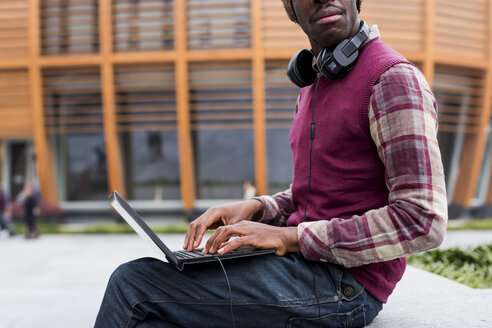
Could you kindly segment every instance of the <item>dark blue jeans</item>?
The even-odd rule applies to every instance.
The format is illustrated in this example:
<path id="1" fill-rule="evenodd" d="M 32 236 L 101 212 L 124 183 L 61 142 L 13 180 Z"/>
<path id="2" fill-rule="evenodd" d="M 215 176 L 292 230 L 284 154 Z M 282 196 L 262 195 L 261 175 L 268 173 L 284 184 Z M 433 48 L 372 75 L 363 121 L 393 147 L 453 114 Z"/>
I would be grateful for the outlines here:
<path id="1" fill-rule="evenodd" d="M 167 263 L 149 258 L 140 259 L 120 266 L 111 276 L 96 322 L 95 327 L 107 328 L 112 327 L 267 327 L 363 327 L 371 322 L 382 308 L 382 304 L 374 298 L 341 267 L 328 263 L 307 261 L 299 254 L 289 254 L 282 257 L 271 255 L 223 261 L 232 291 L 232 314 L 229 288 L 223 271 L 219 262 L 186 266 L 182 273 Z"/>

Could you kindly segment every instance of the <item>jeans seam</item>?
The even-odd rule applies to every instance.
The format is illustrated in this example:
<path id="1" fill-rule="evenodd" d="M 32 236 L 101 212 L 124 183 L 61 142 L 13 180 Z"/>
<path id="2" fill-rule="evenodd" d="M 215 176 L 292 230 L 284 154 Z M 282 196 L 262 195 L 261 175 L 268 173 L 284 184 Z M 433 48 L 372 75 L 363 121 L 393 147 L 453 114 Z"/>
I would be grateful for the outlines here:
<path id="1" fill-rule="evenodd" d="M 343 297 L 342 296 L 342 281 L 344 272 L 341 270 L 339 270 L 336 282 L 336 291 L 339 298 Z"/>
<path id="2" fill-rule="evenodd" d="M 131 319 L 133 316 L 134 308 L 138 303 L 136 304 L 135 305 L 131 307 L 130 311 L 128 311 L 126 318 L 125 322 L 124 320 L 124 325 L 121 327 L 125 328 L 128 327 L 129 324 Z"/>
<path id="3" fill-rule="evenodd" d="M 139 304 L 147 302 L 152 303 L 174 303 L 178 304 L 199 305 L 229 305 L 231 304 L 230 300 L 226 299 L 222 300 L 205 300 L 183 299 L 179 299 L 169 298 L 163 297 L 165 298 L 147 298 L 136 300 L 131 302 L 131 309 L 130 316 L 132 313 L 134 308 Z M 239 306 L 258 305 L 276 307 L 299 307 L 317 305 L 318 301 L 315 299 L 311 299 L 300 302 L 293 301 L 289 302 L 276 303 L 261 301 L 247 301 L 243 302 L 233 301 L 233 306 Z M 338 300 L 334 297 L 326 298 L 326 297 L 322 299 L 321 298 L 319 303 L 321 304 L 334 303 Z"/>
<path id="4" fill-rule="evenodd" d="M 353 322 L 353 317 L 354 312 L 361 310 L 363 315 L 364 325 L 366 327 L 365 305 L 360 303 L 357 307 L 349 311 L 343 312 L 335 312 L 328 314 L 320 316 L 307 317 L 303 316 L 293 316 L 288 319 L 288 324 L 290 324 L 294 321 L 303 319 L 313 321 L 320 320 L 324 320 L 331 317 L 341 317 L 345 324 L 345 326 L 350 328 L 354 326 L 352 320 Z"/>
<path id="5" fill-rule="evenodd" d="M 135 302 L 131 301 L 128 303 L 132 304 L 130 310 L 128 310 L 126 314 L 125 319 L 123 322 L 122 328 L 127 328 L 133 315 L 134 309 L 134 307 L 139 303 L 133 304 Z M 111 280 L 110 283 L 111 287 L 116 295 L 117 291 L 117 289 L 116 289 L 114 284 L 111 284 Z"/>
<path id="6" fill-rule="evenodd" d="M 366 307 L 367 306 L 363 305 L 363 314 L 364 324 L 364 328 L 367 324 L 366 319 Z"/>
<path id="7" fill-rule="evenodd" d="M 383 303 L 378 300 L 368 292 L 366 290 L 366 293 L 370 301 L 370 302 L 376 313 L 379 313 L 382 309 L 382 307 Z"/>

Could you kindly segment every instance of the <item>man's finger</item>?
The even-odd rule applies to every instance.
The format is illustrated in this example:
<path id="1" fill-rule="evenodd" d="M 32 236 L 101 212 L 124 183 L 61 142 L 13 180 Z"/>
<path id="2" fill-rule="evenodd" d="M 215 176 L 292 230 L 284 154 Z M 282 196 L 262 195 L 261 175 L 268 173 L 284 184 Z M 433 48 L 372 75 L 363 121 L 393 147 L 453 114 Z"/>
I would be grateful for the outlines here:
<path id="1" fill-rule="evenodd" d="M 193 228 L 194 229 L 195 229 L 194 226 L 195 226 L 195 222 L 193 222 L 188 225 L 188 229 L 186 233 L 185 239 L 183 245 L 183 249 L 187 249 L 188 248 L 188 244 L 190 240 Z"/>
<path id="2" fill-rule="evenodd" d="M 192 233 L 193 234 L 192 230 L 194 229 L 194 225 L 192 224 L 190 224 L 187 231 L 184 242 L 183 247 L 183 249 L 187 249 L 188 247 L 189 242 L 191 238 Z"/>
<path id="3" fill-rule="evenodd" d="M 248 236 L 243 236 L 245 237 L 239 237 L 225 243 L 221 244 L 219 250 L 216 252 L 220 254 L 220 255 L 228 253 L 242 246 L 246 246 L 251 245 L 251 243 L 252 237 Z"/>
<path id="4" fill-rule="evenodd" d="M 230 230 L 233 230 L 232 226 L 228 226 L 226 227 L 220 228 L 216 230 L 216 235 L 211 244 L 209 251 L 210 253 L 214 253 L 216 252 L 218 248 L 223 242 L 228 241 L 231 236 L 232 231 Z"/>
<path id="5" fill-rule="evenodd" d="M 208 228 L 209 228 L 209 225 L 208 225 L 203 224 L 199 226 L 197 233 L 195 236 L 194 248 L 198 247 L 201 243 L 203 236 Z"/>
<path id="6" fill-rule="evenodd" d="M 210 253 L 214 253 L 219 249 L 222 244 L 228 241 L 232 237 L 242 236 L 248 232 L 246 231 L 240 227 L 236 225 L 232 225 L 230 226 L 226 226 L 222 228 L 217 229 L 216 233 L 217 233 L 211 241 L 211 245 L 209 251 Z"/>
<path id="7" fill-rule="evenodd" d="M 217 237 L 217 236 L 223 228 L 219 227 L 208 239 L 203 250 L 203 253 L 209 253 L 209 249 L 210 249 L 213 243 L 213 242 Z"/>

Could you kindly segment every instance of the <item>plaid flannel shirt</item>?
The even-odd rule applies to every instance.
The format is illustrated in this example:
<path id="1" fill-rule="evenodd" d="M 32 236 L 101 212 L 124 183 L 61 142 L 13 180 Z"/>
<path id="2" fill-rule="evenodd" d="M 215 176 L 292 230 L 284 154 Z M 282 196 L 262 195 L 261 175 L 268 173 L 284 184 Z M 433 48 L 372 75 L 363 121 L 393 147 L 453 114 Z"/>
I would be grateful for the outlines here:
<path id="1" fill-rule="evenodd" d="M 437 104 L 428 84 L 420 70 L 410 64 L 398 64 L 387 70 L 373 87 L 369 107 L 369 119 L 371 136 L 377 148 L 379 156 L 385 167 L 385 179 L 389 194 L 387 206 L 377 209 L 371 209 L 362 215 L 343 220 L 336 218 L 329 218 L 319 221 L 301 223 L 298 227 L 298 240 L 302 253 L 307 259 L 326 261 L 349 267 L 390 260 L 437 247 L 442 241 L 446 230 L 447 220 L 447 202 L 444 176 L 437 136 L 438 123 Z M 288 218 L 295 210 L 290 189 L 271 196 L 256 197 L 263 203 L 263 215 L 260 222 L 276 225 L 285 225 Z M 380 36 L 376 26 L 371 27 L 370 39 Z"/>

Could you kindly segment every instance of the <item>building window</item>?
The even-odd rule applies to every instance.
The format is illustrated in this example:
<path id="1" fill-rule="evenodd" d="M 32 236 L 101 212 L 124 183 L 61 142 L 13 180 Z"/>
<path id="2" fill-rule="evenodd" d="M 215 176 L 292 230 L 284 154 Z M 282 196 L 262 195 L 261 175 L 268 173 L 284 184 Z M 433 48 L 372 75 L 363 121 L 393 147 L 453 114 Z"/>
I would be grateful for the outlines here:
<path id="1" fill-rule="evenodd" d="M 241 62 L 221 63 L 194 63 L 190 65 L 190 111 L 194 156 L 197 199 L 214 199 L 243 198 L 243 182 L 247 180 L 254 181 L 254 159 L 251 75 L 251 66 L 249 62 Z"/>
<path id="2" fill-rule="evenodd" d="M 270 61 L 266 62 L 265 81 L 266 97 L 265 101 L 267 136 L 268 185 L 268 193 L 271 194 L 287 189 L 292 181 L 293 176 L 292 161 L 292 153 L 289 144 L 289 135 L 299 90 L 287 77 L 286 72 L 288 61 Z"/>
<path id="3" fill-rule="evenodd" d="M 172 64 L 159 64 L 157 65 L 137 65 L 117 66 L 115 72 L 115 79 L 118 129 L 120 133 L 120 139 L 128 198 L 142 200 L 175 200 L 181 198 L 180 187 L 179 154 L 178 148 L 176 107 L 174 83 L 174 70 Z"/>
<path id="4" fill-rule="evenodd" d="M 188 45 L 188 49 L 212 49 L 249 48 L 251 44 L 250 10 L 251 6 L 249 0 L 236 0 L 232 1 L 214 0 L 187 0 L 187 7 Z"/>
<path id="5" fill-rule="evenodd" d="M 42 0 L 40 9 L 41 15 L 41 52 L 45 55 L 74 54 L 96 53 L 99 52 L 99 25 L 98 0 L 77 1 L 55 0 Z"/>
<path id="6" fill-rule="evenodd" d="M 174 46 L 174 0 L 113 0 L 113 44 L 115 52 L 144 51 L 173 50 Z"/>
<path id="7" fill-rule="evenodd" d="M 69 201 L 92 200 L 107 200 L 108 188 L 106 165 L 106 154 L 103 130 L 101 91 L 99 71 L 97 68 L 57 68 L 43 70 L 45 120 L 47 133 L 51 136 L 52 147 L 54 152 L 60 200 Z"/>
<path id="8" fill-rule="evenodd" d="M 480 117 L 482 92 L 481 87 L 484 83 L 484 75 L 482 71 L 474 69 L 446 66 L 448 65 L 436 65 L 434 81 L 434 92 L 439 110 L 439 130 L 438 139 L 441 151 L 447 188 L 448 202 L 452 200 L 456 185 L 460 174 L 460 165 L 463 160 L 469 160 L 463 157 L 463 150 L 466 143 L 466 139 L 472 135 L 480 132 Z"/>

